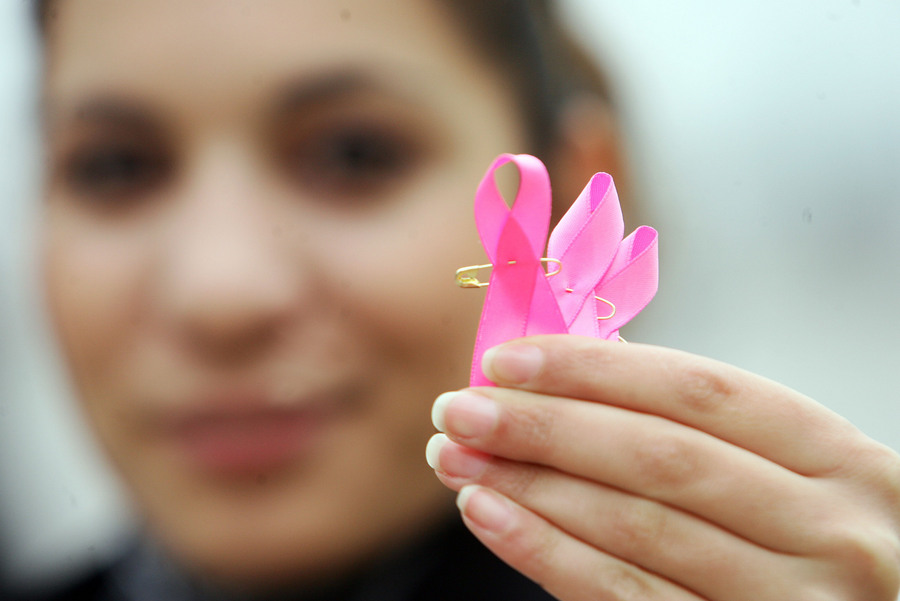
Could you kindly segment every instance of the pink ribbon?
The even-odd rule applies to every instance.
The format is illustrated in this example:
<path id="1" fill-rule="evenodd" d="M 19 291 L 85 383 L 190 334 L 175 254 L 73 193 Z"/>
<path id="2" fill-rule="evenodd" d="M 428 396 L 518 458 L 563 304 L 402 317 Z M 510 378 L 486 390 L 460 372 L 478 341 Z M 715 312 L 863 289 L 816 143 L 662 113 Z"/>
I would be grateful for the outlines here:
<path id="1" fill-rule="evenodd" d="M 513 338 L 541 334 L 568 333 L 617 340 L 620 328 L 644 308 L 655 294 L 658 284 L 657 232 L 644 225 L 623 240 L 624 223 L 614 183 L 608 174 L 598 173 L 593 177 L 550 235 L 547 256 L 558 261 L 559 273 L 548 277 L 541 263 L 548 232 L 552 198 L 549 177 L 543 164 L 534 156 L 503 154 L 493 162 L 479 185 L 475 199 L 475 218 L 482 244 L 493 266 L 475 345 L 470 382 L 474 386 L 492 384 L 481 371 L 481 359 L 487 349 Z M 520 172 L 519 188 L 512 207 L 507 206 L 495 184 L 494 171 L 509 162 L 514 163 Z"/>

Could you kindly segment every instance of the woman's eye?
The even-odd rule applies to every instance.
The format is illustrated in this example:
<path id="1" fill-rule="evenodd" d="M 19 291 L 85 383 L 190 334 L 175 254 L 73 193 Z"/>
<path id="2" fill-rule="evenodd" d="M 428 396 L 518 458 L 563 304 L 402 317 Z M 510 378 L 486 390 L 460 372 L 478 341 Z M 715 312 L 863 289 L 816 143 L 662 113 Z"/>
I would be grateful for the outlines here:
<path id="1" fill-rule="evenodd" d="M 416 165 L 421 153 L 416 142 L 394 133 L 361 129 L 336 131 L 305 137 L 288 152 L 289 170 L 314 192 L 329 198 L 353 198 L 377 195 L 386 191 L 401 181 Z"/>
<path id="2" fill-rule="evenodd" d="M 77 194 L 92 200 L 105 201 L 112 201 L 135 198 L 154 189 L 164 182 L 170 171 L 169 161 L 157 153 L 144 149 L 114 146 L 91 148 L 75 152 L 65 166 L 64 171 L 65 183 Z"/>

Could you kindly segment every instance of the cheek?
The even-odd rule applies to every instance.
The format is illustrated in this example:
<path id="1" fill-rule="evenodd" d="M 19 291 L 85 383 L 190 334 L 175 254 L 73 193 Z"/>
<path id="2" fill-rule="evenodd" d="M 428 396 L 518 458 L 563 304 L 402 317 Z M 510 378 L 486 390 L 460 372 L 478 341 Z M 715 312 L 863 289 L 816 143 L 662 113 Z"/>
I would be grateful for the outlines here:
<path id="1" fill-rule="evenodd" d="M 87 402 L 110 387 L 125 355 L 122 351 L 133 337 L 137 326 L 140 272 L 140 254 L 133 239 L 129 241 L 112 238 L 89 227 L 83 227 L 74 219 L 54 219 L 52 215 L 46 230 L 43 263 L 44 285 L 51 316 L 77 386 L 83 391 L 82 396 Z"/>
<path id="2" fill-rule="evenodd" d="M 484 292 L 461 289 L 455 285 L 455 271 L 458 267 L 484 261 L 484 254 L 475 230 L 468 187 L 439 181 L 410 196 L 408 201 L 398 203 L 398 208 L 340 237 L 341 245 L 331 255 L 333 270 L 350 275 L 345 280 L 346 289 L 353 300 L 351 310 L 363 331 L 372 332 L 370 339 L 381 348 L 375 354 L 394 353 L 393 359 L 406 361 L 406 377 L 447 378 L 442 372 L 453 371 L 456 387 L 467 383 L 458 380 L 460 373 L 467 374 Z"/>

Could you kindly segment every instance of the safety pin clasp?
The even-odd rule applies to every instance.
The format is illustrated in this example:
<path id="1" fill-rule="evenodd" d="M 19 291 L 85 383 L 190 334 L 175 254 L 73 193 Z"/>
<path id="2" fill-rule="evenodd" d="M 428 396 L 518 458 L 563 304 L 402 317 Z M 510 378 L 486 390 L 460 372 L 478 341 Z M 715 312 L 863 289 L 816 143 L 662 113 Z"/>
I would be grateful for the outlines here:
<path id="1" fill-rule="evenodd" d="M 488 286 L 490 282 L 482 281 L 478 278 L 477 272 L 484 269 L 492 268 L 493 264 L 489 263 L 487 264 L 475 265 L 463 267 L 456 270 L 456 282 L 459 287 L 464 288 L 483 288 Z M 552 264 L 553 268 L 545 274 L 548 277 L 556 275 L 560 273 L 562 269 L 562 264 L 560 260 L 553 258 L 540 258 L 541 263 L 548 265 Z M 508 263 L 511 265 L 517 262 L 511 259 Z"/>
<path id="2" fill-rule="evenodd" d="M 562 264 L 560 260 L 553 258 L 541 258 L 540 261 L 546 265 L 554 264 L 556 268 L 551 271 L 547 271 L 545 275 L 549 277 L 556 275 L 560 273 L 562 269 Z"/>
<path id="3" fill-rule="evenodd" d="M 477 274 L 478 271 L 484 269 L 490 268 L 494 265 L 490 264 L 474 265 L 460 268 L 456 270 L 456 284 L 462 288 L 483 288 L 489 286 L 488 282 L 483 282 L 478 279 Z"/>
<path id="4" fill-rule="evenodd" d="M 611 311 L 609 315 L 603 316 L 599 316 L 595 319 L 600 320 L 608 320 L 613 318 L 616 314 L 616 306 L 610 301 L 604 298 L 595 295 L 594 298 L 599 301 L 605 304 L 609 307 Z"/>

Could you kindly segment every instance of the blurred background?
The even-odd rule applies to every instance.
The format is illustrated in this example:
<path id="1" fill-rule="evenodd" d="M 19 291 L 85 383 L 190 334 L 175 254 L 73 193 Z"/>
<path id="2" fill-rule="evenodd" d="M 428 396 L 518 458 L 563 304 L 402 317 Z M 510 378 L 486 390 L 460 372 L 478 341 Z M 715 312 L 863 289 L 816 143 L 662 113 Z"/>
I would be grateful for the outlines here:
<path id="1" fill-rule="evenodd" d="M 869 435 L 900 451 L 900 397 L 895 377 L 900 367 L 900 127 L 900 4 L 894 0 L 757 0 L 751 3 L 714 0 L 567 0 L 563 8 L 588 48 L 604 58 L 617 88 L 633 171 L 630 202 L 640 204 L 630 228 L 645 222 L 661 230 L 661 280 L 658 298 L 624 333 L 627 339 L 676 347 L 733 363 L 798 389 L 847 417 Z M 0 571 L 21 583 L 63 576 L 104 558 L 127 531 L 131 518 L 118 488 L 82 429 L 44 324 L 35 279 L 34 238 L 39 153 L 34 132 L 36 57 L 24 0 L 0 2 Z"/>

